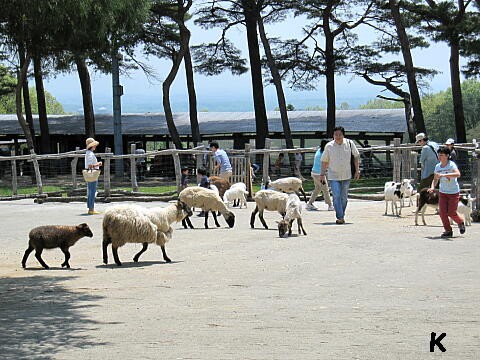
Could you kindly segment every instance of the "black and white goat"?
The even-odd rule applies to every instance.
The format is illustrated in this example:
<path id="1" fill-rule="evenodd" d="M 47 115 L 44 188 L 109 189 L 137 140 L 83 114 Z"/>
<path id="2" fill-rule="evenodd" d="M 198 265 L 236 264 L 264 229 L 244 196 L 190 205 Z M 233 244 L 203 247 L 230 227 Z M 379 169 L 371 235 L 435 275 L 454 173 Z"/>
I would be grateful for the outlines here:
<path id="1" fill-rule="evenodd" d="M 395 182 L 386 182 L 384 188 L 385 212 L 386 216 L 388 212 L 388 203 L 391 202 L 392 214 L 394 215 L 401 216 L 401 202 L 405 194 L 406 186 L 405 182 L 399 183 Z M 400 206 L 397 206 L 397 202 L 400 205 Z"/>
<path id="2" fill-rule="evenodd" d="M 404 207 L 405 207 L 404 201 L 407 197 L 409 201 L 409 206 L 413 206 L 413 200 L 414 188 L 412 184 L 412 181 L 414 180 L 408 179 L 404 179 L 403 178 L 402 183 L 405 189 L 404 191 L 404 195 L 401 200 L 401 206 Z"/>

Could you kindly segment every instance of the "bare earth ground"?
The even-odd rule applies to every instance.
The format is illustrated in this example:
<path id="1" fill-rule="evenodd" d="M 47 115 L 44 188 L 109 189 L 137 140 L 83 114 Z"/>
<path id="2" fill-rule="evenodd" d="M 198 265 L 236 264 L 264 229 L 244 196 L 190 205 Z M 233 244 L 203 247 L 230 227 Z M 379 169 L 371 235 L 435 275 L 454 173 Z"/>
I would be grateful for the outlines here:
<path id="1" fill-rule="evenodd" d="M 479 224 L 469 227 L 465 235 L 446 240 L 437 237 L 442 231 L 438 216 L 427 216 L 428 227 L 415 227 L 411 208 L 404 208 L 402 218 L 383 216 L 384 202 L 350 201 L 345 226 L 333 225 L 334 213 L 323 211 L 304 213 L 304 223 L 308 235 L 280 239 L 274 226 L 279 214 L 266 213 L 266 220 L 272 230 L 260 230 L 258 218 L 255 231 L 248 226 L 253 204 L 247 209 L 235 210 L 237 221 L 234 229 L 227 229 L 221 217 L 222 229 L 202 229 L 203 219 L 192 218 L 197 230 L 185 230 L 176 224 L 174 238 L 167 246 L 167 253 L 174 263 L 164 264 L 159 246 L 151 245 L 138 264 L 132 262 L 133 255 L 140 250 L 140 245 L 129 244 L 118 251 L 124 267 L 114 265 L 109 247 L 110 265 L 104 266 L 101 259 L 101 215 L 84 216 L 85 205 L 80 203 L 35 205 L 31 200 L 0 203 L 2 235 L 0 241 L 0 359 L 341 359 L 480 359 L 480 255 Z M 84 238 L 71 248 L 71 270 L 61 269 L 63 255 L 59 249 L 44 252 L 44 259 L 53 269 L 42 271 L 32 252 L 25 271 L 20 266 L 29 230 L 35 226 L 47 224 L 75 224 L 87 221 L 94 233 L 93 239 Z M 448 351 L 429 353 L 430 332 L 447 333 L 442 343 Z M 108 205 L 99 203 L 98 208 L 102 212 Z M 145 206 L 166 206 L 150 203 Z"/>

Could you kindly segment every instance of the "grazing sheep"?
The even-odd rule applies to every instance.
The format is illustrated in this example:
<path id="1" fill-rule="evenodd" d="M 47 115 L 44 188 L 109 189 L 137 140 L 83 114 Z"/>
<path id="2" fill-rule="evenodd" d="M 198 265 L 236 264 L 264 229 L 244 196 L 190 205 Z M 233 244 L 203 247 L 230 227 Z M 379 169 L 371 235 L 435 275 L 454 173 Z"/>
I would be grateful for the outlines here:
<path id="1" fill-rule="evenodd" d="M 190 209 L 184 202 L 179 201 L 164 208 L 147 208 L 135 205 L 120 205 L 109 208 L 105 213 L 103 221 L 103 261 L 106 265 L 108 261 L 107 248 L 110 243 L 112 246 L 112 251 L 115 262 L 118 266 L 122 265 L 119 259 L 117 249 L 127 243 L 142 243 L 143 247 L 141 251 L 134 256 L 133 261 L 137 263 L 141 254 L 147 250 L 149 243 L 155 243 L 161 247 L 163 257 L 166 262 L 171 262 L 166 253 L 165 248 L 165 243 L 171 239 L 173 232 L 172 223 L 182 221 L 184 217 L 192 214 Z"/>
<path id="2" fill-rule="evenodd" d="M 233 206 L 235 206 L 235 201 L 238 200 L 239 206 L 241 209 L 242 205 L 243 204 L 246 208 L 247 206 L 246 195 L 248 195 L 248 193 L 246 189 L 246 185 L 242 182 L 241 182 L 231 185 L 231 186 L 227 191 L 226 189 L 224 196 L 223 195 L 224 202 L 228 207 L 233 200 Z"/>
<path id="3" fill-rule="evenodd" d="M 55 225 L 50 225 L 37 227 L 31 230 L 29 234 L 29 246 L 25 252 L 22 261 L 22 267 L 26 269 L 26 262 L 29 255 L 35 249 L 35 256 L 40 263 L 45 269 L 49 269 L 49 267 L 43 260 L 41 256 L 43 249 L 51 249 L 59 247 L 65 255 L 65 260 L 60 266 L 70 268 L 69 260 L 70 258 L 69 248 L 75 244 L 80 239 L 86 236 L 89 237 L 93 237 L 93 234 L 86 222 L 75 226 Z"/>
<path id="4" fill-rule="evenodd" d="M 200 207 L 205 213 L 204 227 L 208 230 L 208 214 L 211 210 L 216 226 L 220 227 L 217 218 L 216 212 L 219 211 L 222 215 L 230 228 L 234 227 L 235 215 L 227 209 L 219 195 L 215 191 L 197 186 L 192 186 L 181 191 L 179 195 L 179 199 L 191 207 Z M 189 218 L 187 216 L 182 222 L 183 227 L 187 229 L 187 224 L 192 229 L 194 228 Z"/>
<path id="5" fill-rule="evenodd" d="M 463 216 L 465 225 L 467 226 L 471 226 L 471 217 L 473 205 L 473 201 L 477 200 L 475 199 L 477 198 L 472 198 L 470 194 L 467 195 L 469 196 L 462 195 L 459 200 L 458 208 L 457 209 L 457 213 L 462 216 Z M 453 224 L 453 220 L 451 218 L 449 223 Z"/>
<path id="6" fill-rule="evenodd" d="M 384 186 L 384 191 L 385 211 L 385 215 L 387 215 L 388 209 L 388 203 L 391 202 L 392 214 L 397 216 L 401 215 L 401 206 L 397 207 L 397 201 L 399 204 L 402 198 L 403 200 L 405 188 L 403 183 L 390 182 L 386 182 Z"/>
<path id="7" fill-rule="evenodd" d="M 256 193 L 254 197 L 256 204 L 255 208 L 251 215 L 251 220 L 250 222 L 251 228 L 254 228 L 255 216 L 258 212 L 260 220 L 265 228 L 268 229 L 268 227 L 263 217 L 264 210 L 272 211 L 276 211 L 280 213 L 283 219 L 286 213 L 286 206 L 288 195 L 277 191 L 266 189 L 268 190 L 261 190 Z"/>
<path id="8" fill-rule="evenodd" d="M 301 214 L 302 210 L 302 206 L 301 202 L 299 198 L 296 194 L 290 194 L 287 200 L 286 207 L 286 214 L 283 220 L 278 222 L 279 237 L 286 237 L 287 233 L 289 237 L 292 233 L 292 224 L 295 219 L 297 220 L 298 230 L 299 235 L 303 232 L 304 235 L 307 235 L 303 226 Z"/>
<path id="9" fill-rule="evenodd" d="M 285 178 L 281 178 L 271 182 L 267 181 L 266 188 L 271 188 L 275 190 L 287 193 L 300 192 L 304 197 L 304 201 L 307 202 L 306 195 L 302 185 L 302 180 L 295 177 L 289 177 Z"/>
<path id="10" fill-rule="evenodd" d="M 418 216 L 419 212 L 421 213 L 423 225 L 427 225 L 424 218 L 424 214 L 428 206 L 436 208 L 438 207 L 439 199 L 439 192 L 436 188 L 432 193 L 428 192 L 429 188 L 423 188 L 418 192 L 417 197 L 417 208 L 415 214 L 415 225 L 418 225 Z"/>

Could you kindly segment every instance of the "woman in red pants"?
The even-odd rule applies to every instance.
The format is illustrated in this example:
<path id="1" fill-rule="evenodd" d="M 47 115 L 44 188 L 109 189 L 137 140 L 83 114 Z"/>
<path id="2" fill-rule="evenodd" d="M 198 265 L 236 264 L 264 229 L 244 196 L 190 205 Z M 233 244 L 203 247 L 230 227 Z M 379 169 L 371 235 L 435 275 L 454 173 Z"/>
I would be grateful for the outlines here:
<path id="1" fill-rule="evenodd" d="M 430 188 L 428 191 L 433 192 L 438 182 L 440 182 L 439 193 L 439 213 L 445 232 L 440 236 L 443 238 L 448 238 L 453 236 L 453 231 L 449 221 L 449 217 L 453 219 L 458 225 L 459 230 L 461 234 L 465 233 L 465 227 L 463 219 L 457 214 L 457 210 L 460 193 L 460 188 L 457 180 L 461 175 L 459 170 L 455 162 L 449 160 L 450 154 L 450 150 L 446 147 L 441 147 L 438 151 L 438 156 L 440 163 L 437 164 L 434 171 L 434 179 Z"/>

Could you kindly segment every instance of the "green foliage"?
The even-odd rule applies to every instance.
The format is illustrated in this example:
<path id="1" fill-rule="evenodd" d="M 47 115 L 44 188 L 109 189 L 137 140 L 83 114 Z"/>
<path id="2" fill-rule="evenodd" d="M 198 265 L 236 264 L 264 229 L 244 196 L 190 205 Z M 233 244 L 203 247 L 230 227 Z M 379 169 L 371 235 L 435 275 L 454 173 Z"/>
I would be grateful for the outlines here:
<path id="1" fill-rule="evenodd" d="M 0 97 L 0 114 L 16 114 L 15 99 L 15 93 L 11 93 Z M 53 114 L 57 115 L 61 114 L 65 114 L 63 107 L 60 102 L 58 102 L 54 96 L 47 91 L 45 91 L 45 98 L 46 102 L 47 114 Z M 32 109 L 32 114 L 38 114 L 38 105 L 36 92 L 34 86 L 29 89 L 30 98 Z"/>
<path id="2" fill-rule="evenodd" d="M 10 94 L 14 92 L 15 91 L 16 83 L 17 83 L 16 79 L 13 74 L 9 69 L 2 65 L 0 65 L 0 97 L 4 95 Z"/>
<path id="3" fill-rule="evenodd" d="M 404 103 L 401 101 L 394 101 L 383 99 L 376 98 L 376 99 L 369 100 L 366 104 L 360 106 L 360 109 L 391 109 L 404 108 Z"/>
<path id="4" fill-rule="evenodd" d="M 306 111 L 324 111 L 325 109 L 325 108 L 318 105 L 316 106 L 309 106 L 304 109 Z"/>

